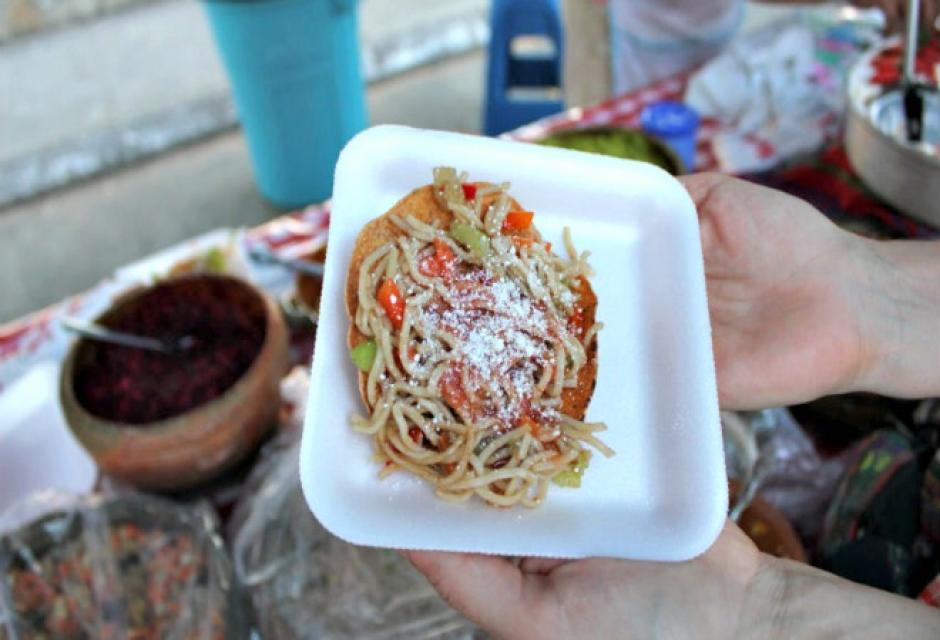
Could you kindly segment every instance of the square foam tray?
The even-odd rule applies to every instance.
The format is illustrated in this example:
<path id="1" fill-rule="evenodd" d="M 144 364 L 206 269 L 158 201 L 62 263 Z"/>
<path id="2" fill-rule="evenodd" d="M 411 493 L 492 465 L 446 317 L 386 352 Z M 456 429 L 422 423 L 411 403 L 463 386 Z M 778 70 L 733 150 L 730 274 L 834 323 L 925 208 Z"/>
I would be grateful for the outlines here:
<path id="1" fill-rule="evenodd" d="M 300 458 L 301 485 L 312 512 L 334 534 L 354 544 L 407 549 L 429 549 L 513 555 L 564 557 L 604 556 L 676 562 L 702 553 L 717 538 L 726 517 L 727 491 L 699 229 L 694 205 L 682 186 L 667 173 L 649 164 L 517 142 L 394 126 L 378 126 L 356 136 L 342 152 L 336 170 L 322 302 Z M 431 182 L 433 166 L 452 165 L 476 181 L 511 182 L 510 193 L 536 215 L 535 222 L 544 237 L 560 248 L 563 226 L 570 226 L 577 249 L 590 251 L 598 302 L 597 319 L 605 325 L 598 338 L 598 379 L 587 420 L 607 422 L 601 438 L 617 452 L 611 460 L 595 453 L 579 490 L 551 486 L 545 502 L 538 508 L 495 509 L 474 498 L 461 504 L 443 501 L 421 480 L 400 470 L 380 480 L 370 437 L 352 431 L 350 415 L 365 412 L 357 391 L 357 373 L 348 356 L 344 285 L 354 240 L 365 223 L 385 212 L 414 188 Z"/>

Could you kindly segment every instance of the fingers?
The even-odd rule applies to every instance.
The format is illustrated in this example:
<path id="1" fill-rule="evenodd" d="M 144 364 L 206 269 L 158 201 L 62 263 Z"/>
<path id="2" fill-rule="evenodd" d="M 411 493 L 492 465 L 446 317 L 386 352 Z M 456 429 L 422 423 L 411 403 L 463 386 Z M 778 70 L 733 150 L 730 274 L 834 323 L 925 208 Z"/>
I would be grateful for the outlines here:
<path id="1" fill-rule="evenodd" d="M 886 22 L 885 32 L 889 33 L 895 33 L 902 30 L 905 24 L 906 8 L 906 0 L 883 0 L 877 3 L 885 14 Z"/>
<path id="2" fill-rule="evenodd" d="M 928 32 L 928 34 L 940 29 L 940 24 L 938 24 L 938 13 L 940 13 L 940 1 L 936 0 L 920 0 L 919 17 L 920 27 Z M 906 3 L 902 3 L 901 16 L 902 21 L 906 19 L 907 8 Z"/>
<path id="3" fill-rule="evenodd" d="M 894 33 L 902 30 L 906 23 L 907 5 L 907 0 L 852 0 L 852 4 L 862 8 L 876 7 L 880 8 L 884 14 L 886 22 L 884 30 L 888 33 Z M 940 0 L 921 0 L 920 13 L 921 26 L 929 31 L 940 30 Z"/>
<path id="4" fill-rule="evenodd" d="M 906 11 L 906 6 L 907 0 L 851 0 L 851 4 L 863 8 L 877 7 L 883 12 L 885 19 L 885 31 L 888 33 L 893 33 L 902 29 L 904 24 L 904 18 Z"/>
<path id="5" fill-rule="evenodd" d="M 421 572 L 450 604 L 478 625 L 498 635 L 504 635 L 508 625 L 514 621 L 522 610 L 523 588 L 523 575 L 518 568 L 500 557 L 475 554 L 464 554 L 430 551 L 401 551 L 403 555 Z"/>
<path id="6" fill-rule="evenodd" d="M 856 0 L 855 4 L 861 6 L 877 6 L 882 9 L 886 19 L 886 32 L 891 33 L 902 31 L 906 25 L 907 15 L 907 0 Z M 940 2 L 936 0 L 920 0 L 920 20 L 921 26 L 929 31 L 940 30 L 940 24 L 937 23 L 940 12 Z"/>
<path id="7" fill-rule="evenodd" d="M 531 557 L 526 557 L 521 560 L 519 566 L 524 574 L 545 575 L 549 574 L 558 567 L 569 561 L 551 558 Z"/>
<path id="8" fill-rule="evenodd" d="M 940 0 L 922 0 L 921 11 L 921 18 L 923 26 L 930 33 L 936 31 L 940 31 Z"/>

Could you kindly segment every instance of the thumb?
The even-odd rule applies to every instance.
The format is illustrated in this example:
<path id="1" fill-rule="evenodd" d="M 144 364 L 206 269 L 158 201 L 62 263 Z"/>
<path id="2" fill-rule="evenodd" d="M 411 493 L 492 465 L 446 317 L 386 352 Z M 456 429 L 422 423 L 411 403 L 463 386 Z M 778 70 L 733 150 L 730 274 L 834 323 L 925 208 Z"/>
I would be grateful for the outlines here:
<path id="1" fill-rule="evenodd" d="M 519 614 L 523 593 L 524 578 L 519 569 L 501 557 L 476 554 L 464 554 L 430 551 L 400 551 L 426 577 L 445 600 L 475 623 L 497 635 L 504 636 Z"/>

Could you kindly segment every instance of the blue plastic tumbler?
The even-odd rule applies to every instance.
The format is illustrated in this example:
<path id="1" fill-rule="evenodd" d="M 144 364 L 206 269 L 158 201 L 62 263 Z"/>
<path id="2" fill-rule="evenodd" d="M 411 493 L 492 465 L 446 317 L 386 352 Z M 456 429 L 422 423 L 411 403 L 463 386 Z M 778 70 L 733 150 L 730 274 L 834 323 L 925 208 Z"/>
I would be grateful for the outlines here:
<path id="1" fill-rule="evenodd" d="M 693 171 L 695 164 L 696 138 L 700 120 L 699 115 L 695 110 L 681 102 L 669 101 L 661 101 L 649 105 L 642 111 L 640 120 L 641 126 L 645 132 L 658 138 L 668 144 L 682 160 L 687 172 Z"/>
<path id="2" fill-rule="evenodd" d="M 295 208 L 330 197 L 334 169 L 341 147 L 366 125 L 366 111 L 357 35 L 357 0 L 205 0 L 204 5 L 231 83 L 238 112 L 247 141 L 257 184 L 263 195 L 278 207 Z"/>

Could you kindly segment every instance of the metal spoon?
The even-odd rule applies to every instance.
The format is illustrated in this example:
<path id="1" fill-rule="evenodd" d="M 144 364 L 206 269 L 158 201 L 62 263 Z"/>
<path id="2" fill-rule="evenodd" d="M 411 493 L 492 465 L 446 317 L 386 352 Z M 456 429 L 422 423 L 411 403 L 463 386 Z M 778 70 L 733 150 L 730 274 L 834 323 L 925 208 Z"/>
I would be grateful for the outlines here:
<path id="1" fill-rule="evenodd" d="M 156 338 L 137 335 L 113 330 L 93 322 L 71 317 L 64 317 L 61 321 L 63 327 L 67 330 L 88 339 L 127 347 L 143 349 L 168 354 L 184 351 L 192 347 L 195 343 L 195 339 L 191 336 L 184 336 L 169 340 L 163 340 Z"/>
<path id="2" fill-rule="evenodd" d="M 293 270 L 317 277 L 322 278 L 324 271 L 324 265 L 320 263 L 297 259 L 284 258 L 276 255 L 270 251 L 259 246 L 249 248 L 248 254 L 251 259 L 257 262 L 267 264 L 277 264 Z"/>

